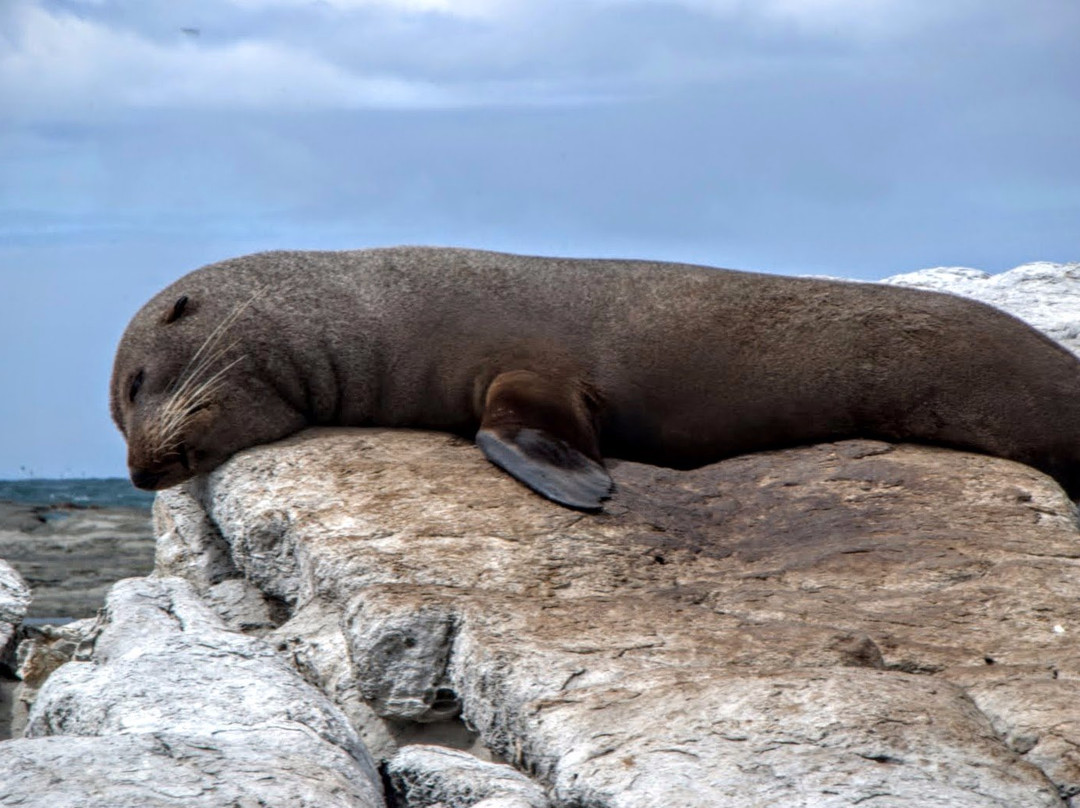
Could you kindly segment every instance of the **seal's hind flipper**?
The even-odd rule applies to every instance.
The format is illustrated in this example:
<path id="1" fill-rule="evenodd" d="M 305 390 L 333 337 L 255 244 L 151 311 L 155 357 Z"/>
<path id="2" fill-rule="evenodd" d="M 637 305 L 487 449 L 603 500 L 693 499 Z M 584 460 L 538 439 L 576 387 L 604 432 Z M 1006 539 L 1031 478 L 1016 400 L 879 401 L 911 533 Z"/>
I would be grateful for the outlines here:
<path id="1" fill-rule="evenodd" d="M 498 375 L 488 388 L 477 443 L 489 460 L 538 493 L 560 504 L 583 510 L 599 510 L 615 486 L 601 462 L 593 423 L 595 400 L 580 383 L 544 377 L 531 371 L 512 371 Z"/>

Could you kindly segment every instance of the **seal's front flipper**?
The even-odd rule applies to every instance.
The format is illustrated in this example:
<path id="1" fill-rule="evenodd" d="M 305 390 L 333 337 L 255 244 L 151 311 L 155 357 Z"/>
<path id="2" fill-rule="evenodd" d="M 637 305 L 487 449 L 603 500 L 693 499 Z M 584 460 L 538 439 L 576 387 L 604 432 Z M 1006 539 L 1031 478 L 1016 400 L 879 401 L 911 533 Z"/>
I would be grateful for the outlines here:
<path id="1" fill-rule="evenodd" d="M 536 429 L 522 428 L 518 429 L 480 429 L 475 440 L 488 459 L 538 493 L 560 504 L 583 510 L 599 510 L 602 506 L 602 501 L 611 495 L 613 482 L 601 464 L 587 457 L 562 440 Z"/>
<path id="2" fill-rule="evenodd" d="M 594 423 L 596 400 L 581 383 L 547 378 L 531 371 L 512 371 L 498 375 L 487 390 L 481 424 L 476 441 L 488 459 L 538 493 L 560 504 L 583 510 L 599 510 L 615 486 L 601 463 Z"/>

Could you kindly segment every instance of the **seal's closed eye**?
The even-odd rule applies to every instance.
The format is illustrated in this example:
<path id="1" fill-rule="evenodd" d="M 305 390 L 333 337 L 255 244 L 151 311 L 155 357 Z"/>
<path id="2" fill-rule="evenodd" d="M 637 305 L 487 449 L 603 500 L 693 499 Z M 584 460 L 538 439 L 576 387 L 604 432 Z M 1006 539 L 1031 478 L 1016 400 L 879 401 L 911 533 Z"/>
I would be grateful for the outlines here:
<path id="1" fill-rule="evenodd" d="M 129 385 L 128 394 L 128 398 L 130 402 L 134 402 L 140 389 L 141 389 L 145 376 L 144 371 L 143 370 L 139 370 L 132 379 Z"/>

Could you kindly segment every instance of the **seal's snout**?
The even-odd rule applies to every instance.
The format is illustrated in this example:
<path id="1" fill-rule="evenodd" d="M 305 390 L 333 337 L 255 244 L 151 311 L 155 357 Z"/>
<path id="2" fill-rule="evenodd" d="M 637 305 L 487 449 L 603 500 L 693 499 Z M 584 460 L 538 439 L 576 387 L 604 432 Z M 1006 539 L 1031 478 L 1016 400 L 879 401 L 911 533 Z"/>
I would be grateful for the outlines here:
<path id="1" fill-rule="evenodd" d="M 156 472 L 143 469 L 132 469 L 130 474 L 132 482 L 137 488 L 148 490 L 156 490 L 157 484 L 164 476 L 164 472 Z"/>

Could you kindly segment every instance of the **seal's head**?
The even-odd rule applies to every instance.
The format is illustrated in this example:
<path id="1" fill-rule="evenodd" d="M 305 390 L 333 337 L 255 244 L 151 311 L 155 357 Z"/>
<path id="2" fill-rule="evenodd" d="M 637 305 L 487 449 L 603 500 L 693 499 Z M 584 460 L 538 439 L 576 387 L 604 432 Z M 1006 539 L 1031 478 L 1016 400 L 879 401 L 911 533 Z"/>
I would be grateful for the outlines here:
<path id="1" fill-rule="evenodd" d="M 257 316 L 254 305 L 258 294 L 236 304 L 201 293 L 198 287 L 185 291 L 182 280 L 154 298 L 133 317 L 117 349 L 110 386 L 111 416 L 127 440 L 129 473 L 135 486 L 151 491 L 166 488 L 213 469 L 242 448 L 279 439 L 304 426 L 296 410 L 267 388 L 252 353 L 262 342 L 250 321 Z"/>

